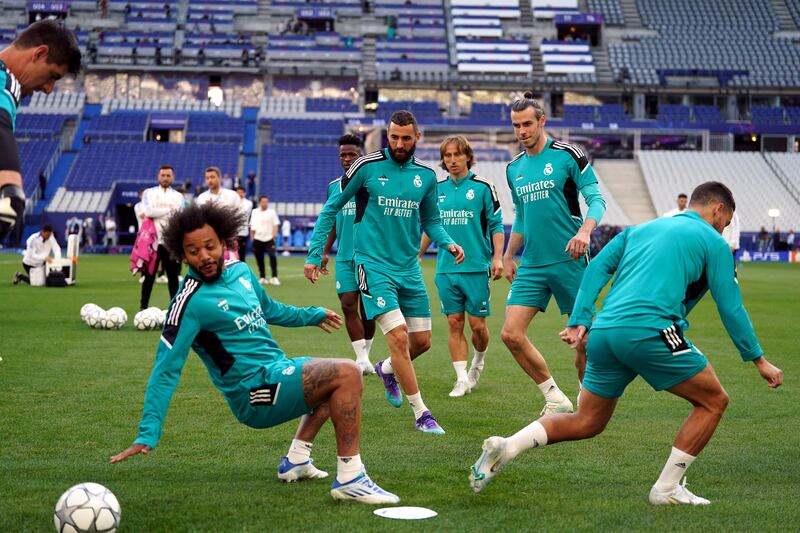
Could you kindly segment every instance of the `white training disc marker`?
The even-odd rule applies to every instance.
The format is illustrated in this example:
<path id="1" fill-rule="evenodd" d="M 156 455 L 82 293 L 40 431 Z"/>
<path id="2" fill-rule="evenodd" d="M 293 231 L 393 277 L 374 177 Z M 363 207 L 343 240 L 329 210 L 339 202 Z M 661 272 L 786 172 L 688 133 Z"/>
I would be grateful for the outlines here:
<path id="1" fill-rule="evenodd" d="M 378 509 L 374 511 L 375 515 L 385 518 L 407 520 L 417 520 L 431 518 L 437 516 L 438 513 L 430 509 L 418 507 L 401 506 L 403 507 L 390 507 Z"/>

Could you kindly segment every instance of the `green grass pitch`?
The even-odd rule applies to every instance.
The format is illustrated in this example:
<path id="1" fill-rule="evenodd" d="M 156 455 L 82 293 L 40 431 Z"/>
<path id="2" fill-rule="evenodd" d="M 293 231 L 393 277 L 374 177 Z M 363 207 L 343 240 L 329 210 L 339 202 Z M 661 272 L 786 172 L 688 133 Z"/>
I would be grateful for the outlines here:
<path id="1" fill-rule="evenodd" d="M 415 363 L 424 399 L 448 433 L 440 438 L 415 432 L 410 406 L 394 409 L 386 403 L 377 377 L 365 379 L 361 452 L 372 478 L 402 498 L 402 504 L 433 508 L 440 516 L 426 521 L 405 523 L 375 517 L 371 506 L 332 501 L 327 480 L 281 485 L 274 476 L 277 462 L 286 451 L 296 427 L 294 421 L 270 430 L 252 430 L 236 422 L 196 356 L 190 356 L 170 408 L 159 447 L 151 453 L 111 467 L 107 458 L 128 446 L 134 438 L 159 333 L 135 331 L 131 320 L 138 306 L 139 284 L 127 273 L 127 257 L 83 256 L 79 263 L 79 285 L 61 290 L 10 285 L 11 275 L 21 266 L 16 256 L 2 255 L 0 261 L 2 315 L 0 340 L 0 531 L 53 531 L 52 510 L 59 495 L 73 484 L 91 480 L 108 486 L 122 502 L 121 531 L 351 531 L 355 530 L 430 531 L 549 531 L 774 531 L 798 528 L 798 481 L 800 477 L 800 423 L 795 411 L 800 399 L 795 383 L 800 369 L 795 326 L 800 308 L 800 268 L 796 265 L 743 265 L 739 273 L 745 301 L 768 358 L 785 371 L 785 385 L 770 391 L 751 364 L 742 362 L 720 323 L 710 295 L 694 310 L 688 335 L 708 356 L 731 397 L 731 405 L 709 446 L 687 473 L 691 489 L 714 502 L 707 508 L 653 508 L 646 502 L 647 494 L 668 456 L 673 436 L 690 409 L 687 403 L 666 393 L 655 393 L 639 379 L 629 387 L 605 433 L 591 441 L 561 444 L 521 454 L 480 496 L 470 492 L 466 475 L 486 436 L 512 433 L 538 416 L 543 399 L 498 339 L 508 282 L 495 282 L 486 371 L 478 388 L 464 399 L 447 398 L 454 376 L 446 345 L 446 322 L 438 312 L 431 259 L 425 261 L 424 273 L 434 311 L 433 348 Z M 545 356 L 558 383 L 574 400 L 576 383 L 572 354 L 556 337 L 565 322 L 551 303 L 551 311 L 537 318 L 528 333 Z M 302 276 L 302 258 L 278 259 L 283 286 L 267 288 L 273 298 L 296 305 L 322 305 L 339 310 L 331 275 L 312 287 Z M 343 329 L 330 336 L 315 328 L 295 329 L 272 328 L 275 337 L 289 356 L 352 357 L 349 340 Z M 79 320 L 79 307 L 88 302 L 127 309 L 130 322 L 120 331 L 91 330 Z M 335 473 L 335 442 L 330 425 L 319 434 L 313 453 L 317 466 Z M 151 304 L 166 307 L 166 285 L 156 284 Z M 372 361 L 385 357 L 386 343 L 379 334 L 371 354 Z"/>

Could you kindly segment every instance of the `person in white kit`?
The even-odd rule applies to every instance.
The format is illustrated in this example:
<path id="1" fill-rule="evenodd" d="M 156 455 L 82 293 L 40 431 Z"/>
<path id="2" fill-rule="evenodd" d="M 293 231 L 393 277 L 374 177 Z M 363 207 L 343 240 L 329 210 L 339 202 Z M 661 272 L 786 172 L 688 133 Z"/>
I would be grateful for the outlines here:
<path id="1" fill-rule="evenodd" d="M 662 217 L 672 217 L 676 215 L 680 214 L 686 211 L 688 204 L 688 196 L 684 193 L 677 195 L 676 206 L 677 207 L 662 214 Z"/>
<path id="2" fill-rule="evenodd" d="M 153 220 L 158 236 L 157 264 L 152 274 L 145 274 L 141 292 L 140 310 L 146 309 L 149 305 L 149 301 L 159 266 L 163 267 L 168 279 L 168 289 L 171 300 L 177 293 L 181 268 L 181 263 L 173 260 L 163 243 L 163 233 L 170 215 L 184 206 L 184 198 L 182 194 L 171 187 L 175 178 L 173 166 L 163 164 L 158 171 L 158 185 L 145 190 L 142 197 L 143 211 L 145 216 Z"/>
<path id="3" fill-rule="evenodd" d="M 105 229 L 104 244 L 107 246 L 117 246 L 117 234 L 116 232 L 117 226 L 114 216 L 110 214 L 108 214 L 105 219 L 104 225 Z"/>
<path id="4" fill-rule="evenodd" d="M 199 206 L 211 202 L 221 202 L 221 205 L 233 207 L 238 209 L 241 204 L 241 198 L 234 190 L 222 187 L 221 172 L 219 168 L 211 166 L 205 169 L 205 182 L 208 189 L 196 197 L 196 202 Z"/>
<path id="5" fill-rule="evenodd" d="M 278 277 L 275 241 L 280 223 L 278 216 L 275 210 L 269 207 L 268 197 L 263 195 L 259 197 L 259 208 L 253 210 L 250 219 L 250 228 L 253 250 L 259 269 L 259 281 L 263 284 L 267 283 L 265 273 L 264 256 L 265 251 L 269 256 L 270 260 L 271 276 L 268 283 L 274 285 L 281 285 Z"/>
<path id="6" fill-rule="evenodd" d="M 284 250 L 282 254 L 284 256 L 289 256 L 290 254 L 289 247 L 290 249 L 291 229 L 291 223 L 289 219 L 285 218 L 282 223 L 281 228 L 281 232 Z"/>
<path id="7" fill-rule="evenodd" d="M 734 257 L 734 263 L 736 259 L 736 252 L 740 247 L 740 226 L 738 214 L 734 212 L 730 224 L 723 230 L 722 235 L 725 240 L 728 244 Z"/>
<path id="8" fill-rule="evenodd" d="M 237 236 L 239 257 L 241 261 L 245 263 L 246 249 L 249 233 L 249 222 L 253 208 L 253 202 L 246 197 L 246 190 L 242 185 L 238 185 L 235 190 L 241 200 L 240 209 L 245 216 L 248 223 L 241 228 L 239 233 Z"/>
<path id="9" fill-rule="evenodd" d="M 52 227 L 48 224 L 44 224 L 40 231 L 33 234 L 26 240 L 26 248 L 23 257 L 23 267 L 26 273 L 16 272 L 12 281 L 16 286 L 20 281 L 25 283 L 30 284 L 30 277 L 26 274 L 30 274 L 31 269 L 44 266 L 45 262 L 49 263 L 54 260 L 61 260 L 61 249 L 54 236 Z"/>

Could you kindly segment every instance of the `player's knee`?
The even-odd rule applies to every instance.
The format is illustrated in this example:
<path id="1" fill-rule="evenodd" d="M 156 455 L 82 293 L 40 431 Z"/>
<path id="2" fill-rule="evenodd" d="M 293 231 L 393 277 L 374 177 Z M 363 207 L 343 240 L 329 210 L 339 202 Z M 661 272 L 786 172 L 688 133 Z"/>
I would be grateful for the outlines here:
<path id="1" fill-rule="evenodd" d="M 409 342 L 410 346 L 409 347 L 411 352 L 418 355 L 424 353 L 430 349 L 431 345 L 431 335 L 429 331 L 425 332 L 416 332 L 410 335 Z"/>
<path id="2" fill-rule="evenodd" d="M 359 393 L 363 390 L 363 380 L 361 371 L 354 361 L 350 360 L 341 360 L 337 363 L 339 366 L 339 374 L 341 377 L 343 384 L 345 384 L 349 390 L 355 391 Z"/>
<path id="3" fill-rule="evenodd" d="M 504 327 L 501 332 L 501 339 L 504 344 L 508 347 L 512 349 L 518 347 L 521 343 L 524 335 L 519 332 L 509 329 Z"/>
<path id="4" fill-rule="evenodd" d="M 341 304 L 342 310 L 344 315 L 348 317 L 358 318 L 358 309 L 357 302 L 355 298 L 341 298 Z"/>
<path id="5" fill-rule="evenodd" d="M 465 323 L 463 315 L 456 314 L 447 315 L 448 326 L 451 333 L 456 333 L 463 332 L 464 327 Z"/>
<path id="6" fill-rule="evenodd" d="M 724 389 L 720 388 L 720 390 L 711 398 L 710 405 L 711 410 L 721 416 L 727 408 L 729 404 L 729 397 L 727 393 Z"/>
<path id="7" fill-rule="evenodd" d="M 407 352 L 409 347 L 409 337 L 407 329 L 404 327 L 398 327 L 385 334 L 387 342 L 391 348 L 398 350 Z"/>
<path id="8" fill-rule="evenodd" d="M 581 415 L 580 411 L 575 415 L 578 419 L 580 432 L 582 438 L 591 438 L 598 435 L 604 431 L 608 423 L 608 419 L 602 418 L 591 417 L 587 415 Z"/>

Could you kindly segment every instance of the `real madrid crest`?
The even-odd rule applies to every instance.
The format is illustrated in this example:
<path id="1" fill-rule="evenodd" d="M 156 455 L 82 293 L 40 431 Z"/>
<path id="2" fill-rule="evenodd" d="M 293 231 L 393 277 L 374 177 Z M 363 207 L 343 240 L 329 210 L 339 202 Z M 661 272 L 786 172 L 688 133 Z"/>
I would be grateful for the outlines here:
<path id="1" fill-rule="evenodd" d="M 473 189 L 469 189 L 466 194 L 466 198 L 467 200 L 471 200 L 474 199 L 475 196 L 474 191 Z"/>
<path id="2" fill-rule="evenodd" d="M 553 168 L 551 163 L 547 163 L 544 168 L 544 174 L 548 176 L 553 173 Z"/>
<path id="3" fill-rule="evenodd" d="M 422 185 L 422 180 L 420 175 L 415 175 L 413 183 L 414 183 L 415 187 L 420 188 Z"/>

